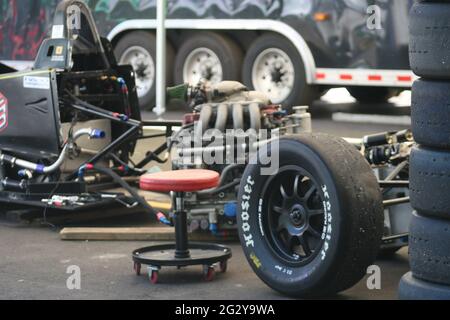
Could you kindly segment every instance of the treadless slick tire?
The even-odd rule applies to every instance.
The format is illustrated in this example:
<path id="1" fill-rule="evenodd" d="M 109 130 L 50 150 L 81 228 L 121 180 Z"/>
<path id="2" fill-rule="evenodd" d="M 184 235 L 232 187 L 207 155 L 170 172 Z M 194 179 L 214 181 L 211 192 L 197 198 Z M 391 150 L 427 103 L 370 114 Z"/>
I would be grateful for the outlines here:
<path id="1" fill-rule="evenodd" d="M 450 251 L 449 247 L 450 241 L 450 221 L 446 220 L 436 219 L 424 217 L 414 212 L 411 223 L 409 241 L 409 250 L 411 271 L 416 278 L 427 281 L 448 285 L 450 285 Z"/>
<path id="2" fill-rule="evenodd" d="M 450 82 L 438 81 L 429 81 L 421 79 L 416 81 L 413 86 L 412 95 L 411 115 L 413 120 L 412 123 L 412 129 L 414 136 L 416 142 L 425 146 L 450 149 Z"/>
<path id="3" fill-rule="evenodd" d="M 409 272 L 403 276 L 400 282 L 399 289 L 399 298 L 403 300 L 450 300 L 450 287 L 449 287 L 420 280 L 414 277 L 411 272 Z"/>
<path id="4" fill-rule="evenodd" d="M 410 158 L 410 188 L 411 204 L 413 208 L 417 210 L 423 215 L 450 219 L 450 198 L 448 190 L 450 183 L 450 153 L 447 151 L 435 150 L 421 146 L 413 147 Z"/>
<path id="5" fill-rule="evenodd" d="M 241 243 L 248 261 L 259 278 L 276 291 L 289 296 L 308 298 L 315 297 L 325 297 L 344 290 L 356 284 L 365 275 L 367 267 L 372 264 L 376 257 L 381 243 L 383 224 L 382 199 L 377 181 L 369 165 L 356 149 L 342 139 L 322 134 L 306 134 L 295 136 L 289 136 L 273 142 L 259 151 L 259 155 L 266 155 L 271 148 L 272 160 L 279 154 L 279 171 L 272 175 L 263 175 L 261 170 L 264 166 L 260 164 L 251 164 L 246 168 L 241 183 L 238 200 L 239 205 L 238 226 Z"/>
<path id="6" fill-rule="evenodd" d="M 448 21 L 450 20 L 450 2 L 446 1 L 440 2 L 425 2 L 414 3 L 410 13 L 410 41 L 409 52 L 411 68 L 416 75 L 431 79 L 450 79 L 450 52 L 449 29 Z"/>

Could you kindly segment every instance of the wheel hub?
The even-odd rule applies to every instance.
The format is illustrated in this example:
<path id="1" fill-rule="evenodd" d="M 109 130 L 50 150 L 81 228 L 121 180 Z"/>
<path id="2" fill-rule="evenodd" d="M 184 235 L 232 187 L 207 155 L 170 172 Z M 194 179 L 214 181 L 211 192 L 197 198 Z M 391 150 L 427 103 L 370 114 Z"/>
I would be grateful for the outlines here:
<path id="1" fill-rule="evenodd" d="M 223 71 L 221 62 L 219 58 L 215 52 L 207 48 L 197 48 L 188 55 L 184 63 L 183 70 L 183 78 L 185 82 L 195 85 L 201 80 L 206 80 L 212 84 L 220 83 L 223 79 Z"/>
<path id="2" fill-rule="evenodd" d="M 319 186 L 310 175 L 303 169 L 297 166 L 286 166 L 285 168 L 281 168 L 278 174 L 267 182 L 264 193 L 267 193 L 266 202 L 263 206 L 264 210 L 268 210 L 266 219 L 268 239 L 270 245 L 277 254 L 281 257 L 292 263 L 299 264 L 305 264 L 312 260 L 318 253 L 323 242 L 322 235 L 322 231 L 324 227 L 324 214 L 323 201 Z"/>
<path id="3" fill-rule="evenodd" d="M 289 216 L 291 220 L 291 223 L 296 227 L 300 227 L 304 226 L 307 221 L 307 214 L 305 210 L 302 206 L 298 205 L 297 205 L 292 208 L 290 213 Z"/>
<path id="4" fill-rule="evenodd" d="M 277 48 L 269 48 L 259 54 L 253 65 L 252 74 L 252 82 L 255 90 L 263 92 L 268 95 L 272 102 L 277 103 L 281 103 L 289 97 L 295 85 L 295 68 L 292 60 L 287 53 Z"/>

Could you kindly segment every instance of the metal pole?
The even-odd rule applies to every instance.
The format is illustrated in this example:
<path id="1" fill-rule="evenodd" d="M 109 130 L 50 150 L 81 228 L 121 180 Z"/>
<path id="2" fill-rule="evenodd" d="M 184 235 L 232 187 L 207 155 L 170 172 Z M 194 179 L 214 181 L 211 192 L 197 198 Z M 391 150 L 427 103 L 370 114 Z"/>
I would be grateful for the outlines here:
<path id="1" fill-rule="evenodd" d="M 157 46 L 156 69 L 156 106 L 153 110 L 156 114 L 159 117 L 165 113 L 166 99 L 166 34 L 165 23 L 167 4 L 167 0 L 157 0 Z"/>

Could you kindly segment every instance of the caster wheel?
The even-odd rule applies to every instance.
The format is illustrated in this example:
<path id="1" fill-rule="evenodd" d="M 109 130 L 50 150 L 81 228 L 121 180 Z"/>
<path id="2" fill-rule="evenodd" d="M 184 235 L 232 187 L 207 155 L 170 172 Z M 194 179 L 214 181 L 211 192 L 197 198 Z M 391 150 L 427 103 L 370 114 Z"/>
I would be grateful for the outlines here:
<path id="1" fill-rule="evenodd" d="M 226 273 L 227 271 L 228 266 L 228 262 L 226 260 L 221 262 L 220 263 L 220 272 L 222 273 Z"/>
<path id="2" fill-rule="evenodd" d="M 159 273 L 158 271 L 154 270 L 153 269 L 150 273 L 150 281 L 152 284 L 156 284 L 158 283 Z"/>
<path id="3" fill-rule="evenodd" d="M 204 266 L 203 274 L 204 278 L 204 280 L 209 282 L 213 280 L 215 276 L 215 270 L 213 266 Z"/>
<path id="4" fill-rule="evenodd" d="M 137 276 L 140 276 L 141 274 L 141 264 L 136 262 L 134 262 L 134 264 L 133 268 Z"/>

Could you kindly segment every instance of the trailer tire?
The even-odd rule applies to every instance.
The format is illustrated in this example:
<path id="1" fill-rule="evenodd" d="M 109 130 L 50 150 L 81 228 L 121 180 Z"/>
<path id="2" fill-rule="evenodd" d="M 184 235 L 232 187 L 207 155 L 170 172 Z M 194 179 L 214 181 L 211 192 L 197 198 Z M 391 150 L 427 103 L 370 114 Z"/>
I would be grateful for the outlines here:
<path id="1" fill-rule="evenodd" d="M 450 221 L 440 219 L 428 218 L 416 212 L 414 212 L 410 227 L 409 246 L 409 251 L 411 271 L 416 278 L 426 281 L 448 285 L 450 285 L 450 257 L 448 245 L 450 242 Z"/>
<path id="2" fill-rule="evenodd" d="M 413 86 L 412 95 L 411 115 L 412 121 L 412 129 L 415 141 L 420 144 L 432 147 L 450 149 L 450 97 L 448 94 L 450 91 L 450 82 L 440 81 L 430 81 L 422 79 L 415 81 Z"/>
<path id="3" fill-rule="evenodd" d="M 135 72 L 137 91 L 139 100 L 139 104 L 142 110 L 149 110 L 155 106 L 156 88 L 156 38 L 153 33 L 146 31 L 133 31 L 120 38 L 115 47 L 114 51 L 119 64 L 131 64 Z M 166 72 L 166 80 L 168 85 L 172 84 L 174 54 L 174 50 L 171 44 L 167 41 L 166 56 L 167 65 Z"/>
<path id="4" fill-rule="evenodd" d="M 422 1 L 414 4 L 410 12 L 410 39 L 409 54 L 411 67 L 414 73 L 419 76 L 431 79 L 450 79 L 450 43 L 448 40 L 448 21 L 450 18 L 450 2 L 435 2 L 431 3 Z"/>
<path id="5" fill-rule="evenodd" d="M 448 187 L 450 184 L 450 153 L 446 151 L 432 149 L 421 146 L 413 147 L 410 157 L 410 194 L 412 207 L 417 210 L 422 214 L 427 216 L 450 219 L 450 196 L 448 193 Z"/>
<path id="6" fill-rule="evenodd" d="M 450 287 L 420 280 L 414 277 L 410 271 L 401 278 L 399 289 L 399 299 L 404 300 L 450 300 Z"/>
<path id="7" fill-rule="evenodd" d="M 194 33 L 187 36 L 179 49 L 175 59 L 174 77 L 176 84 L 185 83 L 189 83 L 192 85 L 197 85 L 200 79 L 204 78 L 213 83 L 218 83 L 225 80 L 231 80 L 240 81 L 243 56 L 242 50 L 235 42 L 224 35 L 213 32 L 203 31 L 205 32 Z"/>
<path id="8" fill-rule="evenodd" d="M 385 103 L 391 98 L 397 96 L 401 93 L 402 89 L 389 88 L 383 87 L 347 87 L 347 89 L 352 96 L 360 103 L 369 103 L 373 104 L 378 103 Z"/>
<path id="9" fill-rule="evenodd" d="M 353 146 L 339 138 L 323 134 L 304 134 L 281 138 L 278 143 L 273 142 L 261 149 L 259 155 L 266 155 L 268 150 L 273 154 L 279 153 L 279 170 L 274 175 L 264 175 L 260 172 L 265 166 L 258 164 L 249 164 L 244 173 L 238 196 L 238 230 L 245 256 L 258 277 L 270 287 L 285 295 L 304 298 L 325 297 L 344 290 L 354 285 L 363 278 L 369 265 L 375 260 L 380 247 L 383 230 L 383 214 L 381 193 L 375 177 L 369 165 Z"/>
<path id="10" fill-rule="evenodd" d="M 307 84 L 305 66 L 302 58 L 292 43 L 282 36 L 268 33 L 261 36 L 254 41 L 248 50 L 245 57 L 242 72 L 242 77 L 244 84 L 250 88 L 264 93 L 269 96 L 273 103 L 281 104 L 286 108 L 290 108 L 297 105 L 309 105 L 320 96 L 318 88 Z M 284 75 L 282 72 L 284 67 L 288 74 L 292 73 L 290 77 L 282 79 Z M 269 80 L 266 73 L 271 73 Z M 278 84 L 285 85 L 279 88 Z"/>

